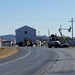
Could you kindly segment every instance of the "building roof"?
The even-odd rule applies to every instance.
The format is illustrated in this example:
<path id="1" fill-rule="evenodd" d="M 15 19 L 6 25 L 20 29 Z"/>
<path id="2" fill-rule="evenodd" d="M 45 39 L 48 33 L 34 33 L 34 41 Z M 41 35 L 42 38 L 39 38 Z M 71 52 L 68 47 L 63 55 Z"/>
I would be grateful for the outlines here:
<path id="1" fill-rule="evenodd" d="M 26 25 L 22 27 L 15 30 L 16 31 L 23 28 L 29 28 L 33 30 L 37 30 L 33 28 Z"/>

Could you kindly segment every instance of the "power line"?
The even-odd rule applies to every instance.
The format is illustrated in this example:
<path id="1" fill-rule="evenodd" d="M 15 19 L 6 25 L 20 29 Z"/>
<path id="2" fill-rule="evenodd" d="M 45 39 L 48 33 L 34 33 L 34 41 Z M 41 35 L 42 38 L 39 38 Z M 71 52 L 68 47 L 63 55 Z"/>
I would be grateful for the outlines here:
<path id="1" fill-rule="evenodd" d="M 15 19 L 9 20 L 11 19 L 5 20 L 1 20 L 0 18 L 0 21 L 11 21 L 9 22 L 16 21 L 51 21 L 62 20 L 66 20 L 71 18 L 55 18 L 57 19 L 54 18 L 52 19 L 31 19 L 33 20 L 29 19 L 28 20 L 26 19 L 27 20 L 23 19 Z"/>

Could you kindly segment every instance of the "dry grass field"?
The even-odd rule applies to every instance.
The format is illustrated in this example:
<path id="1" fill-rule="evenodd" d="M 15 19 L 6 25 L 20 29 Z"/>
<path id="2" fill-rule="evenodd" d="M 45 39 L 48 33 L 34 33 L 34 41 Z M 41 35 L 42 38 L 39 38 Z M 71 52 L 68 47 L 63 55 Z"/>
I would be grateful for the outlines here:
<path id="1" fill-rule="evenodd" d="M 15 54 L 19 52 L 19 50 L 17 48 L 13 47 L 0 47 L 0 59 L 2 59 L 10 56 Z"/>

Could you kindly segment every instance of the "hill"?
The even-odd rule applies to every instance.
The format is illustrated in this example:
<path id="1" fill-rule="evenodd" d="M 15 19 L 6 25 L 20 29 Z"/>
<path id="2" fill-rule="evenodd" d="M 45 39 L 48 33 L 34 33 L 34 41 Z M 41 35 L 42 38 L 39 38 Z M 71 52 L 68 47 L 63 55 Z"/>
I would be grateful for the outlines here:
<path id="1" fill-rule="evenodd" d="M 4 35 L 0 36 L 0 38 L 2 38 L 6 40 L 11 40 L 16 37 L 14 36 L 16 35 L 9 34 L 11 35 Z"/>

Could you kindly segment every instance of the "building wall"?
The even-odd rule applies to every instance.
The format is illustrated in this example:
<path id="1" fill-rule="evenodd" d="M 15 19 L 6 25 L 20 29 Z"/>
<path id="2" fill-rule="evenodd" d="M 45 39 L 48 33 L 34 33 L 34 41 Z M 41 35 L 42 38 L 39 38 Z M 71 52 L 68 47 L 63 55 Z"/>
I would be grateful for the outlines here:
<path id="1" fill-rule="evenodd" d="M 32 42 L 36 42 L 36 30 L 27 26 L 25 26 L 16 30 L 16 43 L 23 42 L 24 42 L 24 39 L 27 38 L 31 40 Z"/>

